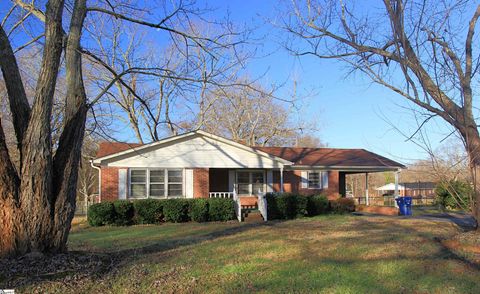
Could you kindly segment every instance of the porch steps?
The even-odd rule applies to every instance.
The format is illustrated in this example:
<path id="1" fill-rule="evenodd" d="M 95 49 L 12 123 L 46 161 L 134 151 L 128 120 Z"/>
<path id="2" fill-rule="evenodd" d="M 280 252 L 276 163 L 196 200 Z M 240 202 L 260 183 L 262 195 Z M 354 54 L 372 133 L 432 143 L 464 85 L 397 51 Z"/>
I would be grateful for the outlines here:
<path id="1" fill-rule="evenodd" d="M 249 223 L 259 223 L 264 221 L 262 216 L 260 212 L 258 211 L 253 211 L 245 214 L 244 218 L 244 222 Z"/>
<path id="2" fill-rule="evenodd" d="M 244 222 L 263 222 L 263 218 L 259 210 L 257 205 L 242 205 L 242 218 Z"/>

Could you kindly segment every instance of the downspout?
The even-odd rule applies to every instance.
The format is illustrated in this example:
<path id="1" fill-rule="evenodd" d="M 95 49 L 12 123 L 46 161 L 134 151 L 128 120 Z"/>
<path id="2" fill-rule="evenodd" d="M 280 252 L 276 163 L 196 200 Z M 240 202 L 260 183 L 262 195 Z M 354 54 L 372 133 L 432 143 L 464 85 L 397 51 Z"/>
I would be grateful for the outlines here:
<path id="1" fill-rule="evenodd" d="M 98 170 L 98 188 L 99 202 L 101 202 L 101 168 L 98 167 L 93 164 L 93 159 L 90 160 L 91 167 L 97 170 Z"/>

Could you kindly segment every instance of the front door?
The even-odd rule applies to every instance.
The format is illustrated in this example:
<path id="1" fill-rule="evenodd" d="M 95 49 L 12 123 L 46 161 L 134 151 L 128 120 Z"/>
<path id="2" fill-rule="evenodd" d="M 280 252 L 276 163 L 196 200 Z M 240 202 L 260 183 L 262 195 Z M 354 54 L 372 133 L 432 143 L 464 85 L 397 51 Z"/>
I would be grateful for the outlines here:
<path id="1" fill-rule="evenodd" d="M 236 182 L 237 194 L 240 196 L 251 196 L 265 193 L 265 172 L 262 170 L 255 170 L 251 171 L 247 170 L 236 171 Z"/>

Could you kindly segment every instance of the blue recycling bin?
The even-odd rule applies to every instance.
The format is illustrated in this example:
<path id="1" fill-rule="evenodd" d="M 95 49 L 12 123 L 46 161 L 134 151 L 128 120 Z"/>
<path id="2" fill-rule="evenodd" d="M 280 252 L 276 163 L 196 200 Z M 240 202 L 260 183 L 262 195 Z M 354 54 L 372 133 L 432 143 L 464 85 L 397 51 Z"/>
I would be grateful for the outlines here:
<path id="1" fill-rule="evenodd" d="M 406 214 L 404 215 L 412 215 L 412 197 L 406 196 L 404 198 L 405 206 L 405 210 Z"/>
<path id="2" fill-rule="evenodd" d="M 395 200 L 399 208 L 399 215 L 406 215 L 406 208 L 405 201 L 404 197 L 396 197 Z"/>

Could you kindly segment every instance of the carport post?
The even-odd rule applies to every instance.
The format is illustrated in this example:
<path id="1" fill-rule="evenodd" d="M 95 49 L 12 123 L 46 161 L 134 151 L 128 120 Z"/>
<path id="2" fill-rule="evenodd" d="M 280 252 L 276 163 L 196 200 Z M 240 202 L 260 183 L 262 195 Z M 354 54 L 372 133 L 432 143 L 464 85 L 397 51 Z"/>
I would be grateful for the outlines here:
<path id="1" fill-rule="evenodd" d="M 283 167 L 281 167 L 280 170 L 280 192 L 282 193 L 284 192 L 284 188 L 283 185 L 284 187 L 283 171 Z"/>
<path id="2" fill-rule="evenodd" d="M 401 172 L 397 170 L 395 173 L 395 185 L 394 198 L 397 198 L 399 195 L 399 174 Z M 395 207 L 398 207 L 397 203 L 395 202 L 397 201 L 394 201 Z"/>
<path id="3" fill-rule="evenodd" d="M 365 173 L 365 187 L 366 203 L 367 207 L 369 204 L 369 198 L 368 183 L 368 173 Z"/>

